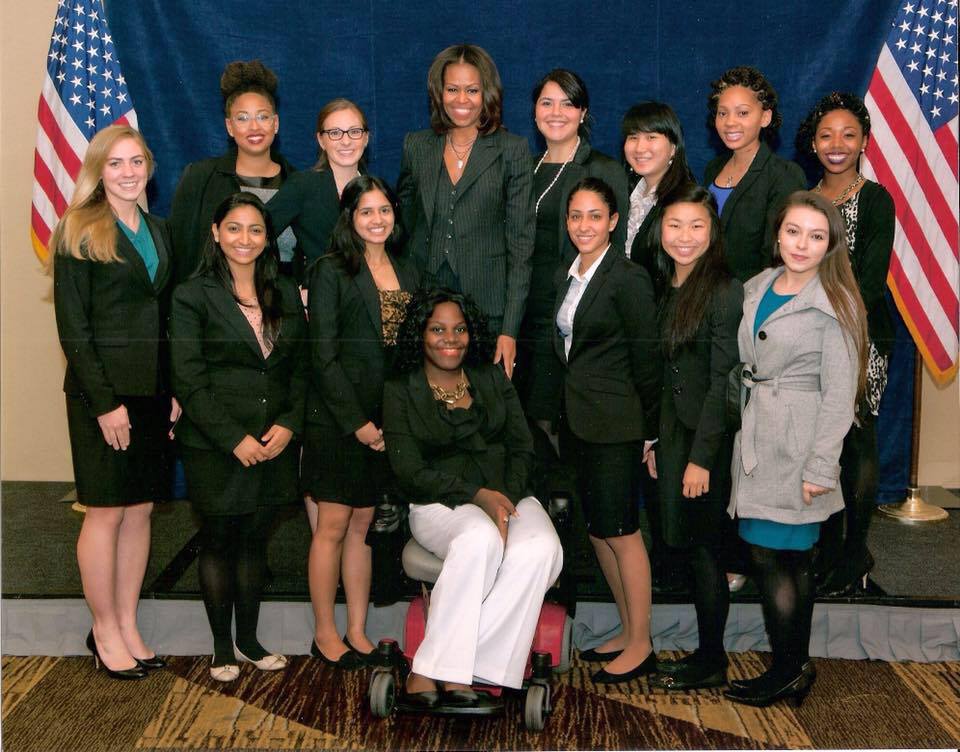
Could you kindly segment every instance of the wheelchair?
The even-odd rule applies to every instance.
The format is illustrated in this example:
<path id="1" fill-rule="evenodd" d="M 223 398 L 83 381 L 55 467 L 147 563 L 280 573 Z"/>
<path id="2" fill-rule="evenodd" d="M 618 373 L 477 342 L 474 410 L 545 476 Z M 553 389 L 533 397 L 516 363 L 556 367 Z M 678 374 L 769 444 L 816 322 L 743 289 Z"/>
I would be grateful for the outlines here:
<path id="1" fill-rule="evenodd" d="M 405 619 L 403 649 L 394 640 L 382 639 L 378 645 L 382 665 L 373 668 L 368 690 L 369 709 L 375 717 L 384 718 L 395 712 L 413 712 L 432 715 L 490 716 L 503 714 L 503 703 L 490 703 L 475 707 L 449 706 L 440 705 L 429 709 L 409 709 L 398 707 L 398 688 L 402 687 L 410 670 L 413 658 L 424 637 L 429 606 L 428 585 L 435 583 L 444 562 L 424 548 L 411 537 L 405 545 L 402 554 L 403 569 L 407 577 L 421 583 L 422 593 L 414 598 L 409 605 Z M 571 660 L 572 620 L 564 605 L 545 600 L 542 606 L 524 674 L 524 726 L 531 731 L 542 731 L 552 710 L 551 683 L 553 674 L 568 672 Z M 557 497 L 551 499 L 547 510 L 556 527 L 566 524 L 569 505 L 566 498 Z M 475 684 L 472 689 L 499 699 L 504 690 L 498 686 Z"/>

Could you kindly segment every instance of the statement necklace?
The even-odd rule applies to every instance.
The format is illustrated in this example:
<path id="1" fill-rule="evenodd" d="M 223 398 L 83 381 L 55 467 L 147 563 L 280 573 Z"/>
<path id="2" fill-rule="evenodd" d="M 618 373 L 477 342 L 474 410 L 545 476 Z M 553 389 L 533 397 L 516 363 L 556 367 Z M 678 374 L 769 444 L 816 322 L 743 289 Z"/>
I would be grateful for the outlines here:
<path id="1" fill-rule="evenodd" d="M 535 206 L 535 214 L 537 214 L 542 200 L 558 181 L 564 169 L 573 159 L 580 145 L 581 141 L 580 137 L 578 136 L 576 143 L 568 158 L 562 164 L 556 175 L 546 188 L 540 195 L 537 200 Z M 546 151 L 537 164 L 534 170 L 535 175 L 547 156 L 547 151 Z"/>
<path id="2" fill-rule="evenodd" d="M 477 141 L 477 136 L 467 144 L 463 153 L 459 152 L 451 137 L 448 134 L 447 138 L 447 142 L 457 158 L 456 163 L 458 170 L 462 170 L 466 159 L 472 149 L 473 144 Z"/>
<path id="3" fill-rule="evenodd" d="M 468 384 L 466 376 L 461 368 L 460 378 L 454 390 L 448 391 L 433 383 L 429 383 L 435 399 L 451 406 L 464 397 L 467 392 Z"/>
<path id="4" fill-rule="evenodd" d="M 858 172 L 856 178 L 841 192 L 837 198 L 832 200 L 832 203 L 835 207 L 841 205 L 858 186 L 864 182 L 864 176 Z M 821 179 L 813 189 L 814 192 L 821 193 L 823 180 Z"/>

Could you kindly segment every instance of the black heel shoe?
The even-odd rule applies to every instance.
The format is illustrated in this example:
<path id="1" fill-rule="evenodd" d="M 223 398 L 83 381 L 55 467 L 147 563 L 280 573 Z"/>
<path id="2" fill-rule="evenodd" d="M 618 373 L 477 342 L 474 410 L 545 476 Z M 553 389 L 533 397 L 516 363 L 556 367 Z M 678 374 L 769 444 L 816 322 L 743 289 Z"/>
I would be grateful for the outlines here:
<path id="1" fill-rule="evenodd" d="M 766 707 L 781 700 L 786 700 L 794 707 L 800 707 L 813 685 L 815 673 L 809 673 L 802 669 L 798 674 L 785 680 L 779 680 L 768 673 L 745 685 L 741 684 L 724 691 L 724 696 L 732 701 L 757 707 Z"/>
<path id="2" fill-rule="evenodd" d="M 322 653 L 314 639 L 311 644 L 311 648 L 310 653 L 312 657 L 318 658 L 324 663 L 343 670 L 350 671 L 358 669 L 363 665 L 359 655 L 350 648 L 345 652 L 336 660 L 331 659 Z"/>
<path id="3" fill-rule="evenodd" d="M 611 673 L 602 668 L 592 675 L 592 681 L 596 684 L 613 684 L 627 682 L 632 680 L 641 676 L 652 674 L 657 671 L 657 661 L 655 651 L 651 650 L 650 654 L 638 665 L 629 671 L 622 673 Z"/>
<path id="4" fill-rule="evenodd" d="M 155 670 L 165 668 L 167 664 L 165 660 L 157 655 L 152 656 L 154 657 L 146 658 L 138 658 L 134 656 L 134 659 L 140 667 L 146 670 Z"/>
<path id="5" fill-rule="evenodd" d="M 851 596 L 858 592 L 866 591 L 869 575 L 875 564 L 875 560 L 868 551 L 859 566 L 841 564 L 828 574 L 821 586 L 817 590 L 817 597 L 837 598 Z"/>
<path id="6" fill-rule="evenodd" d="M 86 645 L 93 655 L 95 663 L 95 668 L 99 669 L 102 665 L 103 669 L 110 678 L 118 680 L 133 680 L 145 678 L 147 675 L 147 670 L 138 663 L 133 667 L 126 669 L 114 670 L 109 668 L 101 659 L 96 644 L 92 629 L 86 638 Z"/>

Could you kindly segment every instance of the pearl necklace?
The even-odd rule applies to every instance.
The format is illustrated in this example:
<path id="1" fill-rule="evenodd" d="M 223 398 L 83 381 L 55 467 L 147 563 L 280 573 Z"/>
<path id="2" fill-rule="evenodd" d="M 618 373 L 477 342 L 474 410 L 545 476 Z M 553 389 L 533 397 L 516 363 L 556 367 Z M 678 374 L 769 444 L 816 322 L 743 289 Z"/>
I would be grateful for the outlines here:
<path id="1" fill-rule="evenodd" d="M 464 397 L 467 391 L 468 384 L 464 373 L 461 369 L 460 379 L 453 391 L 446 391 L 441 387 L 430 382 L 429 385 L 434 395 L 435 399 L 451 406 Z"/>
<path id="2" fill-rule="evenodd" d="M 573 159 L 580 145 L 581 141 L 580 137 L 578 136 L 576 143 L 568 158 L 562 164 L 554 178 L 538 198 L 535 205 L 535 214 L 539 212 L 539 207 L 543 199 L 558 181 L 564 169 Z M 546 151 L 537 164 L 534 170 L 534 175 L 538 172 L 547 155 Z"/>
<path id="3" fill-rule="evenodd" d="M 857 177 L 839 194 L 837 198 L 832 200 L 832 204 L 835 206 L 839 206 L 846 200 L 853 190 L 857 188 L 860 184 L 864 182 L 864 176 L 857 172 Z M 821 179 L 814 188 L 814 192 L 822 193 L 822 188 L 823 180 Z"/>

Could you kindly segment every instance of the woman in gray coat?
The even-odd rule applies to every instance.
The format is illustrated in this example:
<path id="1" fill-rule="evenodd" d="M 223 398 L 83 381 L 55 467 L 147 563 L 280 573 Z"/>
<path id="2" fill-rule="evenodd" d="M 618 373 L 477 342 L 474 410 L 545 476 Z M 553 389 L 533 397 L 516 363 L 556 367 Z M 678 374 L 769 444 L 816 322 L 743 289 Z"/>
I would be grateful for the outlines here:
<path id="1" fill-rule="evenodd" d="M 865 385 L 866 313 L 849 263 L 843 221 L 835 207 L 819 194 L 803 191 L 791 194 L 775 223 L 774 266 L 745 283 L 743 316 L 737 337 L 748 396 L 734 450 L 730 514 L 740 517 L 740 536 L 750 547 L 773 656 L 772 668 L 754 680 L 733 683 L 725 694 L 733 700 L 763 707 L 783 698 L 800 703 L 812 685 L 815 673 L 807 655 L 814 598 L 812 556 L 821 523 L 844 505 L 839 482 L 841 444 L 854 419 L 854 401 Z"/>

